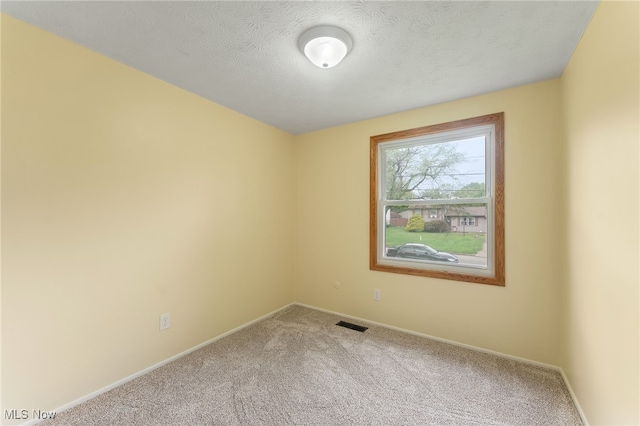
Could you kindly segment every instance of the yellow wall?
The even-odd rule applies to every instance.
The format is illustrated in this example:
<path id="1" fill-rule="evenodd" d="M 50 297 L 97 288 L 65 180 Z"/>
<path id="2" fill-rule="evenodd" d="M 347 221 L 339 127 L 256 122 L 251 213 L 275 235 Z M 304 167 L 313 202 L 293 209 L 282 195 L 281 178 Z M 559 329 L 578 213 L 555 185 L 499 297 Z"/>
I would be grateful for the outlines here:
<path id="1" fill-rule="evenodd" d="M 566 151 L 563 166 L 567 188 L 566 193 L 565 220 L 567 246 L 566 291 L 563 308 L 565 369 L 574 390 L 591 424 L 640 424 L 639 361 L 640 330 L 639 305 L 639 185 L 640 97 L 639 38 L 640 7 L 638 2 L 604 2 L 599 7 L 562 77 Z"/>
<path id="2" fill-rule="evenodd" d="M 297 221 L 295 268 L 296 301 L 418 332 L 555 365 L 560 363 L 560 292 L 562 272 L 561 230 L 561 122 L 560 83 L 558 79 L 342 126 L 299 136 L 296 141 Z M 506 233 L 506 288 L 370 271 L 369 266 L 369 136 L 487 114 L 505 111 Z M 381 289 L 381 302 L 373 301 L 373 288 Z M 341 285 L 338 290 L 333 287 L 337 280 Z"/>
<path id="3" fill-rule="evenodd" d="M 638 412 L 638 216 L 638 138 L 638 3 L 612 4 L 602 3 L 562 78 L 293 137 L 6 16 L 2 20 L 2 408 L 54 409 L 294 301 L 565 368 L 583 409 L 593 424 L 640 423 Z M 369 136 L 501 111 L 505 111 L 506 190 L 506 288 L 368 271 Z M 158 332 L 158 314 L 172 312 L 172 329 Z M 382 301 L 373 302 L 372 288 L 382 289 Z"/>
<path id="4" fill-rule="evenodd" d="M 292 136 L 198 97 L 3 14 L 2 33 L 2 409 L 54 409 L 292 302 L 293 172 Z M 172 328 L 159 333 L 159 313 L 171 312 Z"/>

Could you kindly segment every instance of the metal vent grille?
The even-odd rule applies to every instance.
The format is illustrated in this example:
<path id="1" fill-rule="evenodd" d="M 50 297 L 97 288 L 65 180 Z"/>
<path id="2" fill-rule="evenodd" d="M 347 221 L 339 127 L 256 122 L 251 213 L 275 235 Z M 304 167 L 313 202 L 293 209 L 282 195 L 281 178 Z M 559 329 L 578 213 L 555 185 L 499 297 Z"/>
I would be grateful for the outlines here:
<path id="1" fill-rule="evenodd" d="M 362 326 L 343 321 L 340 321 L 335 325 L 351 329 L 356 331 L 363 332 L 367 330 L 369 328 Z"/>

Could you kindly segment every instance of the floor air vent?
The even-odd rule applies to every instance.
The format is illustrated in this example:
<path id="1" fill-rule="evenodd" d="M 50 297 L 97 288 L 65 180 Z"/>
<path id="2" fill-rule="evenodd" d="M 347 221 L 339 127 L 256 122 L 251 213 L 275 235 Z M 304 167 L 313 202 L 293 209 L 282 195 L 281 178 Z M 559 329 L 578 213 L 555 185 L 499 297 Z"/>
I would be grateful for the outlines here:
<path id="1" fill-rule="evenodd" d="M 343 321 L 340 321 L 335 325 L 339 326 L 362 332 L 366 331 L 369 328 L 362 326 Z"/>

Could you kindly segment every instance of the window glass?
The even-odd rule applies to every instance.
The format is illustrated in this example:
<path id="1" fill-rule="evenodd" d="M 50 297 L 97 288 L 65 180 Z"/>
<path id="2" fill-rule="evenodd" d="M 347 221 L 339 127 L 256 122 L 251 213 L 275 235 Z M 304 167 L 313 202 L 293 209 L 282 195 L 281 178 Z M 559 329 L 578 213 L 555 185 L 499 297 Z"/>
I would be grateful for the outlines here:
<path id="1" fill-rule="evenodd" d="M 422 251 L 438 252 L 452 254 L 458 258 L 457 265 L 475 268 L 487 268 L 487 238 L 489 211 L 485 203 L 475 203 L 471 204 L 443 204 L 438 206 L 442 219 L 432 219 L 425 213 L 431 210 L 430 204 L 419 204 L 408 206 L 387 206 L 384 232 L 385 259 L 401 257 L 396 255 L 395 251 L 388 248 L 404 246 L 419 247 L 415 244 L 420 245 Z M 406 229 L 410 219 L 416 215 L 423 219 L 420 229 Z M 452 262 L 445 255 L 438 258 L 423 258 L 428 263 L 436 261 Z M 392 225 L 390 219 L 394 210 L 400 219 Z M 467 217 L 471 213 L 477 217 Z"/>

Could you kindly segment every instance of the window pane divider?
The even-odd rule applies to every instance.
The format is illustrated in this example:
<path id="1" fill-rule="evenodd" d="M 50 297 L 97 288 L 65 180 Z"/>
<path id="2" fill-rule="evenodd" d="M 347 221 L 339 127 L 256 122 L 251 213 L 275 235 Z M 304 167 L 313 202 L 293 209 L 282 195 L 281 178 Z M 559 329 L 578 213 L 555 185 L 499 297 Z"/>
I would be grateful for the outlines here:
<path id="1" fill-rule="evenodd" d="M 483 198 L 453 199 L 424 200 L 386 200 L 382 199 L 380 202 L 390 206 L 418 205 L 449 205 L 472 204 L 486 204 L 491 202 L 492 197 L 485 197 Z"/>

